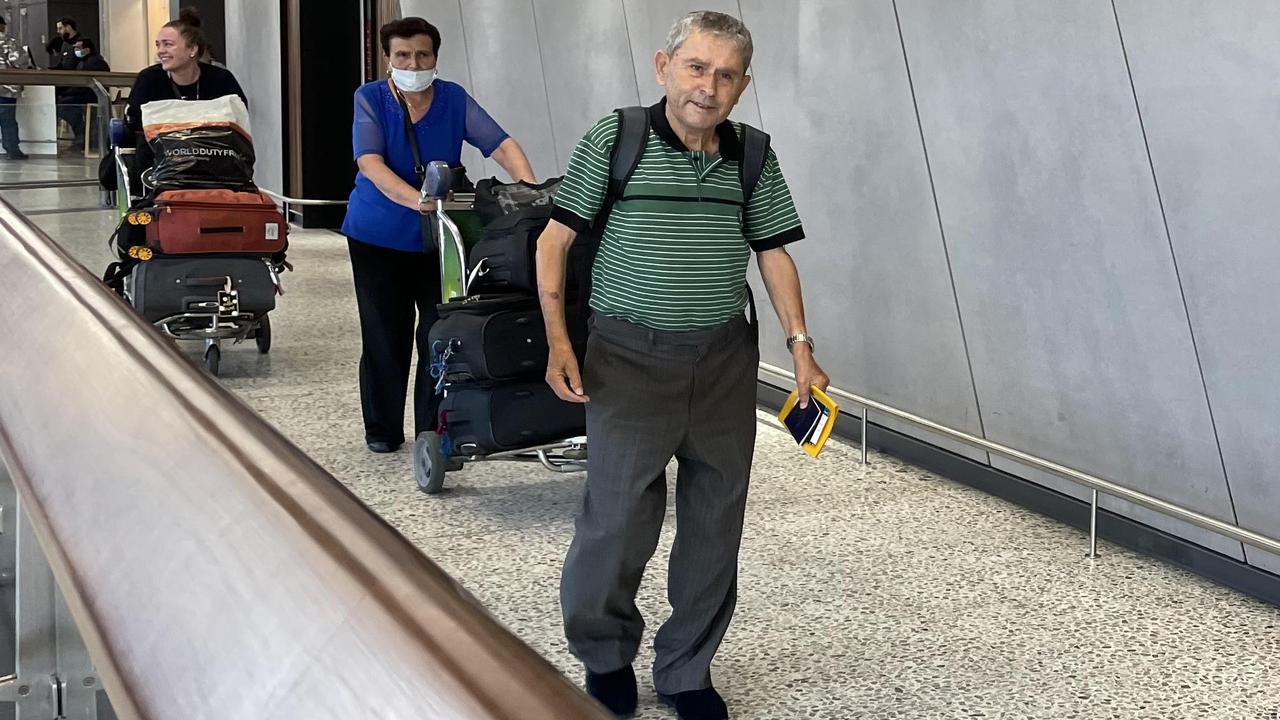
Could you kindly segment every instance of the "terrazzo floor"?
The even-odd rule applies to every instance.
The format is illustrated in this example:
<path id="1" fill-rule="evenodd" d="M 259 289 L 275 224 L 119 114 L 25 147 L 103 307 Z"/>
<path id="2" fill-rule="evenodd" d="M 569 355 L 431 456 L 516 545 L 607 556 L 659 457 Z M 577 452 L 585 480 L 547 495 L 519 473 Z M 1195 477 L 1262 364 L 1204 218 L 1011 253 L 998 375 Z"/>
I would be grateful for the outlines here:
<path id="1" fill-rule="evenodd" d="M 1105 544 L 1098 562 L 1084 559 L 1085 538 L 1079 531 L 876 453 L 864 468 L 852 448 L 836 442 L 815 462 L 800 454 L 769 415 L 763 412 L 742 554 L 739 609 L 712 672 L 735 717 L 744 720 L 815 718 L 1204 718 L 1280 720 L 1280 610 L 1151 559 Z M 409 451 L 374 456 L 363 448 L 356 382 L 358 334 L 345 241 L 332 233 L 311 231 L 293 235 L 291 257 L 298 270 L 284 277 L 287 291 L 273 317 L 275 347 L 264 357 L 247 344 L 224 350 L 221 380 L 465 585 L 510 629 L 574 679 L 581 674 L 560 633 L 557 585 L 583 478 L 512 463 L 481 463 L 449 477 L 450 491 L 432 498 L 415 490 Z M 104 266 L 112 214 L 102 211 L 42 212 L 94 206 L 98 196 L 93 189 L 6 192 L 5 196 L 96 273 Z M 637 601 L 653 629 L 668 613 L 664 595 L 665 561 L 674 531 L 674 508 L 668 507 L 669 523 Z M 675 717 L 658 703 L 644 672 L 652 660 L 651 633 L 638 660 L 643 720 Z M 19 171 L 0 163 L 0 180 L 31 179 L 30 173 L 65 174 L 49 161 L 32 161 Z"/>

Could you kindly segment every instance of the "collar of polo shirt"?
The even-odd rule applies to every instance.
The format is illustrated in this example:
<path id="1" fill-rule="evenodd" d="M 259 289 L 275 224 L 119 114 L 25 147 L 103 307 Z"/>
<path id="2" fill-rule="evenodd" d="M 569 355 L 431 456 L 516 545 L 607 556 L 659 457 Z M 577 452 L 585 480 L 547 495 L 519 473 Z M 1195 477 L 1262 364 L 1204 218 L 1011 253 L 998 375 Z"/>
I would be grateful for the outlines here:
<path id="1" fill-rule="evenodd" d="M 674 148 L 683 152 L 691 152 L 673 130 L 665 113 L 666 97 L 648 108 L 651 127 L 662 140 Z M 724 160 L 741 161 L 742 157 L 742 145 L 731 121 L 727 119 L 716 126 L 716 132 L 719 137 L 719 154 Z"/>

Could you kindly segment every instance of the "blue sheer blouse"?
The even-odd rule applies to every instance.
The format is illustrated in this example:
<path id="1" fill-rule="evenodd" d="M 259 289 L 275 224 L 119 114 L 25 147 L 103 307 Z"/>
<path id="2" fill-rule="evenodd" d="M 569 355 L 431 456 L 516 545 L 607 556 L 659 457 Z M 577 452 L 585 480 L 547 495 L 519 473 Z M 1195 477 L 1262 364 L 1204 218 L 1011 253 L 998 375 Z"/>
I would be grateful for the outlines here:
<path id="1" fill-rule="evenodd" d="M 486 111 L 458 84 L 437 79 L 434 83 L 434 97 L 426 115 L 413 126 L 424 164 L 436 160 L 446 161 L 452 166 L 460 165 L 462 141 L 468 142 L 488 157 L 509 137 Z M 354 159 L 369 153 L 379 154 L 394 173 L 411 186 L 418 187 L 412 151 L 404 125 L 403 112 L 385 79 L 365 84 L 356 91 L 354 101 L 353 144 Z M 392 249 L 421 252 L 423 248 L 420 217 L 416 211 L 402 206 L 387 197 L 362 173 L 358 173 L 342 228 L 343 234 L 359 241 Z"/>

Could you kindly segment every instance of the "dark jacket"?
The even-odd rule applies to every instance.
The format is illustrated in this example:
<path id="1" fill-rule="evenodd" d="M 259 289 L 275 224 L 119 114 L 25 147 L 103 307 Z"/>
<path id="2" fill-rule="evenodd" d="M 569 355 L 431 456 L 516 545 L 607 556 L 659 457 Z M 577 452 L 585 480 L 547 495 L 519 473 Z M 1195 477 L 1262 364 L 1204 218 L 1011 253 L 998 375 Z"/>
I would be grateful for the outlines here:
<path id="1" fill-rule="evenodd" d="M 74 44 L 83 37 L 78 33 L 69 39 L 63 39 L 59 46 L 51 42 L 49 46 L 51 57 L 50 69 L 57 70 L 75 70 L 80 60 L 74 53 Z"/>
<path id="2" fill-rule="evenodd" d="M 87 104 L 97 102 L 97 97 L 93 90 L 87 87 L 70 87 L 61 89 L 61 102 L 68 103 Z M 95 52 L 82 59 L 77 58 L 78 63 L 74 70 L 91 71 L 110 71 L 109 65 L 101 54 Z"/>

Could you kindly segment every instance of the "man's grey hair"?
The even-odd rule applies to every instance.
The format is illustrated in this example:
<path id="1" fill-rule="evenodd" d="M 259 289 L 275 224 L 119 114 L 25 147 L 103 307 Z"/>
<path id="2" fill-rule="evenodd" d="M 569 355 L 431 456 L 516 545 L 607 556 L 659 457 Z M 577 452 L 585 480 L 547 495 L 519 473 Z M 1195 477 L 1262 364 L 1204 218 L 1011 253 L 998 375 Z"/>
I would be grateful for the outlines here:
<path id="1" fill-rule="evenodd" d="M 665 51 L 668 57 L 673 57 L 692 33 L 699 32 L 714 34 L 733 41 L 738 48 L 742 57 L 744 71 L 750 68 L 753 54 L 753 44 L 750 32 L 742 21 L 732 15 L 711 11 L 694 11 L 678 19 L 673 25 L 668 35 Z"/>

